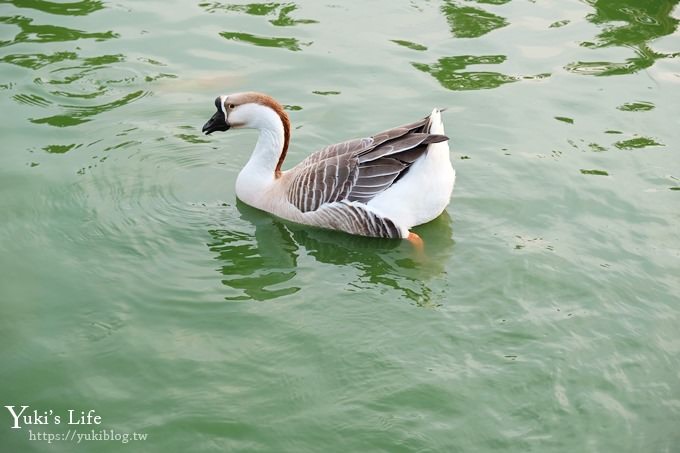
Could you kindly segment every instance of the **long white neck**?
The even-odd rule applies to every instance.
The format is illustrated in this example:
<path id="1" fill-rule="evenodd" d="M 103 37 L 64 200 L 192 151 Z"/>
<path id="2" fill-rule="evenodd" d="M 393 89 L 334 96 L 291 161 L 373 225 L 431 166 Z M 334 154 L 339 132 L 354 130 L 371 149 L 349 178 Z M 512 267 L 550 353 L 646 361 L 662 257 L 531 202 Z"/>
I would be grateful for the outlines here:
<path id="1" fill-rule="evenodd" d="M 275 171 L 283 149 L 284 141 L 284 127 L 278 114 L 268 107 L 258 105 L 252 107 L 256 110 L 251 117 L 256 118 L 246 126 L 260 130 L 258 140 L 249 160 L 239 174 L 236 183 L 236 193 L 239 199 L 255 207 L 262 207 L 262 197 L 266 191 L 274 182 L 276 178 Z"/>

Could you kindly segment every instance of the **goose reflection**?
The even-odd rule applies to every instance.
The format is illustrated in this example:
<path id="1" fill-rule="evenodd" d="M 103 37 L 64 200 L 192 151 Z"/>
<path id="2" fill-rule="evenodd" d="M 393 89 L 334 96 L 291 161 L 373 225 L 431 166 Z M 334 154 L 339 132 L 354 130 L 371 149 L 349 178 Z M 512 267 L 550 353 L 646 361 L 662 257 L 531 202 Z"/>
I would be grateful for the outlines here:
<path id="1" fill-rule="evenodd" d="M 333 231 L 311 228 L 286 222 L 237 201 L 237 209 L 244 224 L 254 226 L 254 232 L 247 227 L 238 229 L 218 229 L 208 231 L 213 239 L 208 245 L 209 249 L 217 254 L 216 258 L 221 264 L 219 271 L 224 276 L 222 283 L 233 290 L 237 290 L 237 294 L 227 296 L 226 300 L 270 300 L 296 293 L 302 289 L 294 284 L 294 277 L 299 273 L 299 262 L 312 257 L 316 262 L 340 266 L 351 266 L 359 271 L 360 276 L 356 281 L 348 282 L 347 290 L 351 292 L 384 287 L 398 290 L 410 301 L 420 306 L 436 306 L 428 282 L 444 273 L 444 266 L 453 251 L 454 242 L 452 238 L 451 218 L 446 211 L 432 222 L 417 228 L 418 233 L 425 240 L 425 253 L 419 254 L 407 241 L 358 237 Z"/>

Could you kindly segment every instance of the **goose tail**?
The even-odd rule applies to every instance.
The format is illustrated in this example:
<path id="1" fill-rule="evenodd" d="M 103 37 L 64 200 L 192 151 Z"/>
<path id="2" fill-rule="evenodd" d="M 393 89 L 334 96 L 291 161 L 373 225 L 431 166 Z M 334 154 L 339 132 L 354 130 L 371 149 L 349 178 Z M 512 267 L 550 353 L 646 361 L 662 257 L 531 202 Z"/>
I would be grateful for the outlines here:
<path id="1" fill-rule="evenodd" d="M 435 108 L 429 117 L 429 124 L 427 130 L 428 133 L 438 135 L 445 135 L 444 127 L 441 116 L 443 109 L 439 109 Z"/>

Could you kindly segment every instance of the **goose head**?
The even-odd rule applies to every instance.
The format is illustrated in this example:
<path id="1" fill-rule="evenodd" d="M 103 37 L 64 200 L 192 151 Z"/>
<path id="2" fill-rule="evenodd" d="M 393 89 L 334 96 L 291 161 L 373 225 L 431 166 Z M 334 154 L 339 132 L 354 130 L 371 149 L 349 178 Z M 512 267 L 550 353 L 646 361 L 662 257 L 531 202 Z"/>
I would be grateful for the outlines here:
<path id="1" fill-rule="evenodd" d="M 255 92 L 247 92 L 220 96 L 215 99 L 215 106 L 217 110 L 201 129 L 207 135 L 217 131 L 226 131 L 232 128 L 245 128 L 258 129 L 260 133 L 260 138 L 251 158 L 252 162 L 260 162 L 262 167 L 268 167 L 270 163 L 273 168 L 273 174 L 277 179 L 281 174 L 281 167 L 286 155 L 290 140 L 290 121 L 281 104 L 268 95 Z"/>
<path id="2" fill-rule="evenodd" d="M 290 123 L 288 117 L 283 108 L 277 101 L 265 94 L 253 92 L 247 92 L 218 96 L 215 100 L 216 111 L 203 127 L 202 132 L 208 135 L 216 131 L 226 131 L 232 128 L 276 129 L 282 129 L 288 136 L 290 128 Z"/>

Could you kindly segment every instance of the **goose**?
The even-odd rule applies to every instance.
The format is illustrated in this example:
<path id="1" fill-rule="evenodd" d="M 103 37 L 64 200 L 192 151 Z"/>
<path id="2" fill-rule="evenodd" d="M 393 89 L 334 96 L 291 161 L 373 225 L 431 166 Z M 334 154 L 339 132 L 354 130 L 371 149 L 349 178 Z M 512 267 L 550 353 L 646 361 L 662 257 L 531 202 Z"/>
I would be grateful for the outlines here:
<path id="1" fill-rule="evenodd" d="M 202 132 L 208 135 L 214 132 L 240 128 L 258 129 L 259 136 L 250 158 L 238 175 L 235 188 L 236 196 L 246 204 L 292 222 L 370 237 L 407 239 L 415 244 L 422 244 L 420 237 L 409 229 L 415 226 L 426 223 L 438 217 L 449 204 L 455 181 L 455 173 L 449 155 L 448 139 L 445 135 L 440 110 L 435 108 L 430 115 L 416 122 L 396 127 L 365 138 L 359 138 L 327 146 L 307 157 L 295 166 L 285 171 L 281 169 L 290 144 L 291 123 L 281 104 L 268 95 L 254 91 L 218 96 L 215 100 L 216 111 L 203 127 Z"/>

